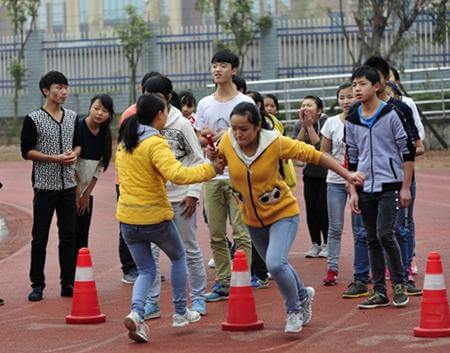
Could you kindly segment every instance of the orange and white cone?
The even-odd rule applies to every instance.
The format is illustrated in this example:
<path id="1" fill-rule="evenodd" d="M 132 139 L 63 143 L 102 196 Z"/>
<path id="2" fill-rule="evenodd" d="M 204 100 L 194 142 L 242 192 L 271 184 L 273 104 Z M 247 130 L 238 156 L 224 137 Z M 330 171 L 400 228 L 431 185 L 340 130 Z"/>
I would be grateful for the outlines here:
<path id="1" fill-rule="evenodd" d="M 256 309 L 251 285 L 251 281 L 245 254 L 242 250 L 237 250 L 234 255 L 233 268 L 228 309 L 227 321 L 222 323 L 222 329 L 225 331 L 243 331 L 258 330 L 263 328 L 263 322 L 257 319 Z"/>
<path id="2" fill-rule="evenodd" d="M 430 252 L 428 257 L 424 282 L 421 309 L 420 327 L 414 328 L 414 336 L 431 338 L 438 337 L 446 337 L 450 336 L 450 317 L 448 301 L 440 254 L 436 252 Z"/>
<path id="3" fill-rule="evenodd" d="M 90 253 L 88 248 L 81 248 L 78 253 L 77 266 L 75 276 L 74 291 L 71 314 L 66 316 L 66 323 L 73 324 L 81 324 L 100 323 L 105 322 L 106 318 L 105 315 L 100 312 L 96 287 L 94 278 Z"/>

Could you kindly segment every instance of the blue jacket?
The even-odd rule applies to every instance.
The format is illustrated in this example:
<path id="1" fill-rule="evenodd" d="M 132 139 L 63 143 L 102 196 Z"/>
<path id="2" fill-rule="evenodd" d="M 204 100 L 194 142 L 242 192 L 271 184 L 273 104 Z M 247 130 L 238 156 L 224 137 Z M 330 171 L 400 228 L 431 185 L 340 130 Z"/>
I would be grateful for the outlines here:
<path id="1" fill-rule="evenodd" d="M 370 128 L 362 123 L 356 107 L 353 107 L 346 119 L 345 126 L 345 138 L 348 160 L 348 169 L 352 171 L 359 171 L 365 173 L 366 179 L 363 188 L 364 192 L 377 192 L 395 189 L 400 189 L 403 181 L 403 162 L 408 161 L 414 161 L 415 157 L 415 144 L 408 134 L 407 124 L 402 114 L 398 112 L 394 106 L 388 104 L 381 111 Z"/>

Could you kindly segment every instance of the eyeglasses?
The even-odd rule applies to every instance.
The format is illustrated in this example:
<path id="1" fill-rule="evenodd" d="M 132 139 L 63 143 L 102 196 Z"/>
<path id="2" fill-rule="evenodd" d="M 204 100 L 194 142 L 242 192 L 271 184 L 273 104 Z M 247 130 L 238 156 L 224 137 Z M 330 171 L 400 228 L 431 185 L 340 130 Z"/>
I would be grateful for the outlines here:
<path id="1" fill-rule="evenodd" d="M 260 196 L 259 195 L 259 199 L 262 203 L 266 204 L 269 204 L 277 202 L 280 199 L 281 195 L 281 190 L 277 187 L 275 187 L 272 191 L 268 192 L 266 192 Z"/>

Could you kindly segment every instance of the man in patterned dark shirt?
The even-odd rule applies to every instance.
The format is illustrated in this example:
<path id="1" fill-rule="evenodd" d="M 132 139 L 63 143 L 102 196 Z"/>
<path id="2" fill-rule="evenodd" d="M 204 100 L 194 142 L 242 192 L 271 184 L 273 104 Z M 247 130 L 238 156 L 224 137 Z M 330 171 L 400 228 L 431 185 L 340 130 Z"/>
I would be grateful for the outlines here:
<path id="1" fill-rule="evenodd" d="M 74 165 L 81 150 L 77 142 L 77 113 L 62 107 L 68 95 L 68 80 L 61 72 L 50 71 L 40 79 L 39 87 L 45 98 L 44 105 L 39 109 L 28 114 L 24 119 L 21 136 L 21 150 L 23 158 L 33 161 L 32 184 L 34 190 L 30 277 L 32 290 L 28 297 L 30 301 L 42 301 L 45 282 L 44 267 L 50 226 L 54 211 L 56 209 L 59 239 L 59 252 L 61 296 L 70 298 L 73 294 L 73 287 L 75 268 L 76 184 Z"/>

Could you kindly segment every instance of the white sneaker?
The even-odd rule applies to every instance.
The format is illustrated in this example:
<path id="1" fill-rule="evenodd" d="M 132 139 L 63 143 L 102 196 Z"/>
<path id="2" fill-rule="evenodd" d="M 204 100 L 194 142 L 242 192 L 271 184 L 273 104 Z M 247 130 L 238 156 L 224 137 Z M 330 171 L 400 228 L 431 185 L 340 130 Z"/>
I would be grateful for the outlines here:
<path id="1" fill-rule="evenodd" d="M 186 326 L 190 323 L 194 323 L 199 321 L 201 317 L 201 316 L 198 312 L 189 310 L 187 307 L 184 315 L 182 315 L 175 313 L 173 316 L 173 322 L 172 326 L 178 328 L 184 327 Z"/>
<path id="2" fill-rule="evenodd" d="M 131 311 L 124 319 L 124 325 L 129 331 L 128 335 L 130 339 L 140 343 L 144 343 L 148 342 L 149 337 L 148 332 L 148 327 L 137 312 Z"/>
<path id="3" fill-rule="evenodd" d="M 328 248 L 327 244 L 325 244 L 320 252 L 319 251 L 318 257 L 323 258 L 327 258 L 328 256 Z"/>
<path id="4" fill-rule="evenodd" d="M 290 312 L 292 313 L 288 313 L 284 332 L 287 333 L 297 333 L 301 331 L 302 330 L 303 320 L 303 315 L 300 313 Z"/>
<path id="5" fill-rule="evenodd" d="M 310 249 L 305 255 L 306 258 L 316 258 L 318 257 L 321 250 L 321 248 L 318 244 L 314 243 L 313 243 Z"/>
<path id="6" fill-rule="evenodd" d="M 302 303 L 301 304 L 303 311 L 303 324 L 304 326 L 308 324 L 311 321 L 312 317 L 312 303 L 314 299 L 315 294 L 315 290 L 311 287 L 307 287 L 306 289 L 308 293 L 308 297 L 304 299 Z"/>
<path id="7" fill-rule="evenodd" d="M 211 268 L 215 268 L 215 263 L 214 258 L 211 258 L 208 263 L 208 267 Z"/>

